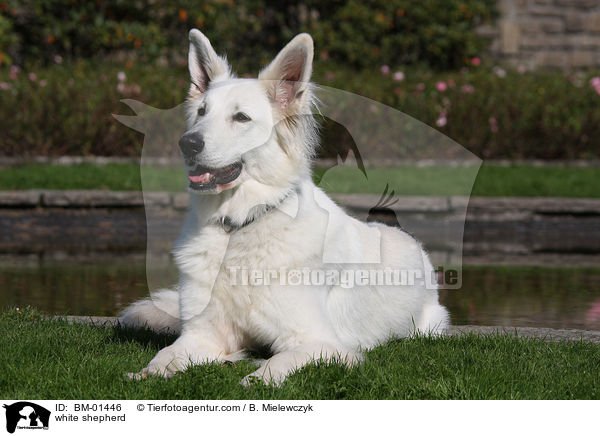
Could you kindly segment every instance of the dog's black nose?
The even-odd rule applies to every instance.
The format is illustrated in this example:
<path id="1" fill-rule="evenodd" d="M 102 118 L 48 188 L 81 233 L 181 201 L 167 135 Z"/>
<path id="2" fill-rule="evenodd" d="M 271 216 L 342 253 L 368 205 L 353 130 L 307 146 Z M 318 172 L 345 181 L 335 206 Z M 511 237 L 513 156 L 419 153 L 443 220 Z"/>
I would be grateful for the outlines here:
<path id="1" fill-rule="evenodd" d="M 199 133 L 193 132 L 184 134 L 179 141 L 179 146 L 184 156 L 192 158 L 202 151 L 204 147 L 204 141 L 202 137 Z"/>

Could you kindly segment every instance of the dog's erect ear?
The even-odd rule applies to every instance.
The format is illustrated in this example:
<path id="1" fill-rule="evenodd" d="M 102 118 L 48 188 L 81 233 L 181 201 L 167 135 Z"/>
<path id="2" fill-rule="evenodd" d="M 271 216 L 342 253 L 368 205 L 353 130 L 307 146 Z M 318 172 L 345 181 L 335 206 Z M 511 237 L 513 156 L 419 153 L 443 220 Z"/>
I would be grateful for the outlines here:
<path id="1" fill-rule="evenodd" d="M 285 110 L 296 99 L 300 97 L 306 88 L 310 79 L 312 73 L 313 51 L 314 53 L 313 41 L 310 35 L 303 33 L 298 35 L 293 39 L 283 48 L 272 62 L 259 74 L 258 78 L 262 80 L 271 81 L 266 83 L 269 94 L 272 100 L 280 104 L 282 109 Z"/>
<path id="2" fill-rule="evenodd" d="M 188 62 L 191 79 L 193 86 L 201 93 L 205 92 L 210 82 L 220 76 L 226 77 L 230 75 L 230 68 L 226 60 L 216 54 L 208 39 L 203 33 L 196 29 L 192 29 L 189 33 L 190 44 Z"/>

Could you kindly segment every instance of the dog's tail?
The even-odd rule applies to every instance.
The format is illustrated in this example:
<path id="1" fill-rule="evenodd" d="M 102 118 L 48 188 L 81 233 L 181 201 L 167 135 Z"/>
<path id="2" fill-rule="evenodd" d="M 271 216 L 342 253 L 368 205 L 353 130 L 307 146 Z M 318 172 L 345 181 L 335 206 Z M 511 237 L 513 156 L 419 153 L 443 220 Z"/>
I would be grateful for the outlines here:
<path id="1" fill-rule="evenodd" d="M 179 317 L 179 296 L 177 290 L 167 289 L 162 289 L 151 293 L 150 297 L 138 301 L 133 303 L 124 309 L 119 315 L 119 321 L 121 325 L 137 328 L 148 328 L 154 331 L 164 333 L 179 333 L 181 330 L 181 323 Z"/>

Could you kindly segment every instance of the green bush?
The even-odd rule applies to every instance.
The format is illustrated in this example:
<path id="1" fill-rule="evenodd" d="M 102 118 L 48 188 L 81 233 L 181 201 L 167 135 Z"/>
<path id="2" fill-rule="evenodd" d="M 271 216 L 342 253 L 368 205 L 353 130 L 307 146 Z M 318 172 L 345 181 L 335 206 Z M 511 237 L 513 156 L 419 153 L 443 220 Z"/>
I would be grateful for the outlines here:
<path id="1" fill-rule="evenodd" d="M 477 26 L 493 18 L 495 1 L 467 0 L 447 0 L 442 2 L 434 0 L 409 0 L 373 1 L 349 0 L 340 8 L 335 10 L 330 19 L 315 23 L 313 32 L 331 58 L 339 62 L 347 62 L 354 66 L 362 68 L 379 64 L 398 65 L 425 63 L 436 68 L 456 68 L 468 62 L 469 58 L 478 54 L 485 48 L 486 41 L 476 36 L 474 31 Z"/>
<path id="2" fill-rule="evenodd" d="M 11 72 L 16 81 L 10 78 L 8 73 L 0 74 L 0 127 L 2 134 L 0 145 L 0 155 L 26 156 L 35 155 L 112 155 L 135 156 L 140 154 L 142 139 L 141 135 L 117 122 L 111 115 L 128 111 L 118 100 L 125 98 L 133 98 L 154 103 L 161 107 L 172 107 L 182 102 L 189 82 L 187 73 L 183 70 L 144 68 L 134 66 L 125 72 L 115 66 L 80 61 L 75 63 L 58 65 L 45 69 Z M 118 72 L 127 75 L 124 81 L 119 81 Z"/>
<path id="3" fill-rule="evenodd" d="M 483 158 L 577 158 L 600 157 L 600 86 L 596 89 L 590 84 L 591 75 L 578 73 L 567 76 L 560 72 L 524 73 L 473 66 L 458 72 L 434 73 L 416 68 L 384 74 L 376 68 L 359 72 L 344 67 L 323 66 L 317 60 L 314 79 L 319 83 L 363 95 L 398 109 L 432 126 Z M 112 113 L 128 114 L 130 110 L 118 101 L 123 98 L 133 98 L 158 108 L 171 108 L 184 100 L 188 85 L 188 75 L 185 67 L 177 68 L 135 65 L 128 69 L 104 63 L 79 61 L 36 70 L 12 71 L 0 70 L 0 128 L 2 132 L 0 155 L 139 155 L 142 142 L 142 136 L 111 118 Z M 337 144 L 346 137 L 339 132 L 326 129 L 323 133 L 325 145 Z M 125 80 L 119 80 L 119 71 L 126 75 Z"/>
<path id="4" fill-rule="evenodd" d="M 438 68 L 462 66 L 468 57 L 479 53 L 486 43 L 473 33 L 477 25 L 493 18 L 495 0 L 446 0 L 442 2 L 433 0 L 286 0 L 273 3 L 265 0 L 210 0 L 192 3 L 181 0 L 124 2 L 120 0 L 97 0 L 93 2 L 78 0 L 0 0 L 0 50 L 21 65 L 29 62 L 50 64 L 58 56 L 69 58 L 109 56 L 118 58 L 125 57 L 145 62 L 157 59 L 178 60 L 187 42 L 187 29 L 194 27 L 202 29 L 215 43 L 216 48 L 226 51 L 233 58 L 246 60 L 241 69 L 256 69 L 297 32 L 308 31 L 316 37 L 318 53 L 339 63 L 360 67 L 383 63 L 394 65 L 420 62 Z"/>

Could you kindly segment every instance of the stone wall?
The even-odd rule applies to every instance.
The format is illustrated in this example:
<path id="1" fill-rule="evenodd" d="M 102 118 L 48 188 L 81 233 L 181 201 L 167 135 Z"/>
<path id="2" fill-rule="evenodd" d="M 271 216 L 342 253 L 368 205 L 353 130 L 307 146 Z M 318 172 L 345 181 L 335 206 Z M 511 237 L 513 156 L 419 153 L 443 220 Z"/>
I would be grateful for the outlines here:
<path id="1" fill-rule="evenodd" d="M 492 42 L 490 48 L 491 54 L 497 59 L 516 66 L 523 66 L 531 70 L 549 67 L 560 68 L 566 70 L 600 66 L 600 0 L 498 0 L 498 7 L 500 15 L 494 27 L 482 27 L 479 33 L 492 37 Z"/>
<path id="2" fill-rule="evenodd" d="M 332 194 L 333 200 L 363 222 L 367 217 L 391 225 L 400 225 L 421 240 L 429 250 L 434 264 L 458 264 L 462 250 L 463 261 L 468 264 L 559 265 L 600 265 L 600 199 L 568 198 L 438 197 L 397 197 L 401 200 L 384 208 L 373 208 L 380 200 L 379 194 Z M 93 191 L 41 191 L 0 191 L 0 256 L 21 255 L 49 258 L 116 253 L 121 255 L 145 252 L 147 243 L 145 203 L 152 206 L 153 238 L 151 256 L 168 256 L 181 229 L 188 204 L 188 193 L 146 192 L 144 199 L 141 192 Z M 447 235 L 461 235 L 464 230 L 462 247 L 449 239 Z M 464 213 L 467 205 L 466 222 Z"/>

